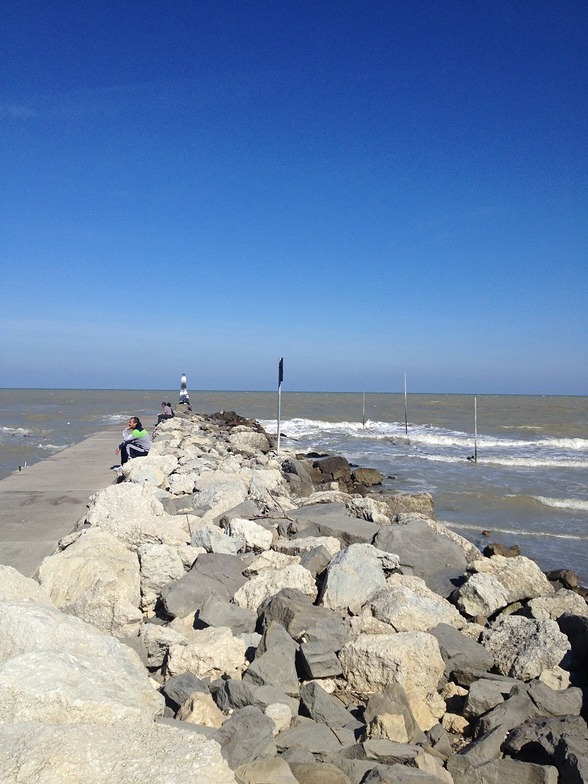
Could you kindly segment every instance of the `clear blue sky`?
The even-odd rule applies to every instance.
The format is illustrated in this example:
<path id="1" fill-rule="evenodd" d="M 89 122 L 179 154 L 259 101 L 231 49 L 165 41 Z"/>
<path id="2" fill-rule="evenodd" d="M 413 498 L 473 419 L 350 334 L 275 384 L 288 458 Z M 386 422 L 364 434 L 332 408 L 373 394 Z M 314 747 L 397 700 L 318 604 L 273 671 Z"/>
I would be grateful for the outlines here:
<path id="1" fill-rule="evenodd" d="M 284 390 L 402 391 L 404 370 L 413 392 L 588 394 L 588 2 L 584 0 L 168 0 L 135 2 L 10 0 L 3 8 L 0 35 L 0 254 L 2 280 L 0 386 L 175 388 L 186 371 L 190 389 L 275 389 L 279 356 L 285 357 Z"/>

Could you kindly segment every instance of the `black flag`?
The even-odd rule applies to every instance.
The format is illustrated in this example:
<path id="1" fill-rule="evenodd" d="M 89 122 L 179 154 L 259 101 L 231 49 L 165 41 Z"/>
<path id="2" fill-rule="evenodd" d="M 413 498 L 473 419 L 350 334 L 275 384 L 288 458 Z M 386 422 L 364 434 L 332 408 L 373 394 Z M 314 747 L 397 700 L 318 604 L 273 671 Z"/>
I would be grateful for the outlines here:
<path id="1" fill-rule="evenodd" d="M 278 382 L 278 386 L 282 385 L 283 379 L 283 356 L 279 361 Z"/>

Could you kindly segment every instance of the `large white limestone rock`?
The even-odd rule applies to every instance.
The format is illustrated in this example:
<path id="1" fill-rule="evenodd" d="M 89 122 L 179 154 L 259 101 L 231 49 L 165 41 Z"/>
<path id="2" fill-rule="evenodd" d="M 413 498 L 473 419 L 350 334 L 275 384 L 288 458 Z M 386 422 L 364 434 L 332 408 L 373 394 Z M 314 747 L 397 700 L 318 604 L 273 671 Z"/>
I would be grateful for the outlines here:
<path id="1" fill-rule="evenodd" d="M 167 725 L 141 721 L 137 722 L 119 722 L 108 725 L 85 724 L 47 725 L 36 722 L 0 725 L 0 781 L 33 784 L 121 784 L 208 784 L 235 784 L 235 777 L 222 756 L 219 744 L 197 733 Z"/>
<path id="2" fill-rule="evenodd" d="M 446 600 L 429 589 L 420 577 L 394 574 L 387 579 L 385 587 L 378 591 L 370 600 L 369 607 L 374 617 L 392 626 L 397 632 L 418 631 L 427 631 L 440 623 L 446 623 L 459 629 L 464 626 L 465 621 L 456 608 Z"/>
<path id="3" fill-rule="evenodd" d="M 17 570 L 10 566 L 4 565 L 0 565 L 0 601 L 17 601 L 21 599 L 29 599 L 39 604 L 44 604 L 50 606 L 55 606 L 47 591 L 34 580 L 23 575 Z"/>
<path id="4" fill-rule="evenodd" d="M 410 707 L 421 729 L 430 729 L 445 712 L 445 703 L 437 691 L 438 683 L 444 672 L 445 666 L 437 640 L 430 634 L 416 631 L 391 634 L 361 634 L 355 639 L 345 644 L 338 655 L 344 675 L 352 688 L 367 693 L 383 691 L 389 684 L 399 683 L 405 690 Z"/>
<path id="5" fill-rule="evenodd" d="M 248 495 L 248 485 L 239 471 L 231 473 L 219 469 L 219 470 L 203 472 L 195 481 L 195 489 L 199 494 L 198 498 L 202 508 L 207 510 L 201 517 L 206 522 L 211 522 L 217 517 L 239 505 Z"/>
<path id="6" fill-rule="evenodd" d="M 273 541 L 273 532 L 254 521 L 242 518 L 232 518 L 227 527 L 227 534 L 237 542 L 240 551 L 247 551 L 262 552 L 270 549 Z"/>
<path id="7" fill-rule="evenodd" d="M 188 645 L 172 645 L 169 650 L 168 657 L 165 664 L 166 674 L 172 676 L 185 672 L 189 672 L 199 677 L 208 677 L 212 679 L 224 676 L 238 679 L 245 666 L 245 656 L 246 646 L 242 640 L 234 636 L 228 627 L 209 627 L 202 630 L 195 630 Z"/>
<path id="8" fill-rule="evenodd" d="M 490 615 L 508 604 L 521 600 L 553 595 L 554 588 L 535 562 L 523 556 L 510 558 L 498 555 L 473 561 L 469 569 L 475 572 L 459 589 L 457 604 L 467 615 Z"/>
<path id="9" fill-rule="evenodd" d="M 481 643 L 493 654 L 497 669 L 504 675 L 526 681 L 540 676 L 545 670 L 549 670 L 561 664 L 571 647 L 569 640 L 559 629 L 557 622 L 553 620 L 538 620 L 513 615 L 509 616 L 501 616 L 482 634 Z"/>
<path id="10" fill-rule="evenodd" d="M 300 564 L 294 564 L 278 570 L 265 570 L 252 577 L 242 586 L 238 589 L 233 598 L 234 603 L 241 607 L 256 611 L 264 600 L 277 593 L 284 588 L 296 588 L 308 596 L 314 601 L 317 595 L 316 583 L 311 573 Z"/>
<path id="11" fill-rule="evenodd" d="M 58 723 L 72 720 L 109 721 L 115 718 L 144 715 L 152 718 L 163 710 L 163 697 L 155 691 L 137 654 L 112 636 L 100 632 L 95 627 L 57 609 L 37 604 L 27 599 L 14 602 L 0 602 L 0 721 L 14 721 L 40 719 Z"/>
<path id="12" fill-rule="evenodd" d="M 92 624 L 104 632 L 119 637 L 138 635 L 141 622 L 139 564 L 137 555 L 118 539 L 106 532 L 92 528 L 83 531 L 73 543 L 59 553 L 45 558 L 39 569 L 39 578 L 42 586 L 49 594 L 55 605 L 64 611 Z"/>
<path id="13" fill-rule="evenodd" d="M 161 588 L 168 583 L 179 579 L 183 576 L 185 569 L 183 554 L 187 548 L 161 544 L 146 544 L 139 547 L 138 552 L 140 567 L 141 593 L 141 606 L 143 610 L 149 610 L 153 608 L 160 594 Z"/>
<path id="14" fill-rule="evenodd" d="M 384 586 L 386 582 L 385 569 L 392 569 L 398 567 L 398 556 L 379 550 L 370 544 L 357 543 L 349 546 L 334 556 L 328 567 L 320 599 L 320 604 L 331 609 L 347 610 L 348 608 L 357 613 L 361 607 L 376 591 Z"/>
<path id="15" fill-rule="evenodd" d="M 101 528 L 135 549 L 145 543 L 186 544 L 191 540 L 187 522 L 184 515 L 173 516 L 165 513 L 162 503 L 157 497 L 158 489 L 150 485 L 141 485 L 126 482 L 107 487 L 90 497 L 87 521 L 93 526 Z"/>

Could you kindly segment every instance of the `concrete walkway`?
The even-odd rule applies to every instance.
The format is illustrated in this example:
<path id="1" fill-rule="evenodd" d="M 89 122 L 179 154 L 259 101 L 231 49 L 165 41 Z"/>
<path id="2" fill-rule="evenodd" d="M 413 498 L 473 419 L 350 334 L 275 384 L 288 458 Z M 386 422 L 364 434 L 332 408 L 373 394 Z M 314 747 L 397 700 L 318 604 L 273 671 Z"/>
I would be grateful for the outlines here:
<path id="1" fill-rule="evenodd" d="M 120 427 L 116 426 L 91 437 L 58 453 L 50 458 L 35 464 L 0 481 L 0 564 L 11 565 L 27 577 L 34 576 L 43 559 L 54 550 L 58 540 L 72 531 L 78 521 L 85 514 L 88 497 L 116 480 L 116 472 L 108 469 L 119 460 L 114 451 L 120 438 Z"/>

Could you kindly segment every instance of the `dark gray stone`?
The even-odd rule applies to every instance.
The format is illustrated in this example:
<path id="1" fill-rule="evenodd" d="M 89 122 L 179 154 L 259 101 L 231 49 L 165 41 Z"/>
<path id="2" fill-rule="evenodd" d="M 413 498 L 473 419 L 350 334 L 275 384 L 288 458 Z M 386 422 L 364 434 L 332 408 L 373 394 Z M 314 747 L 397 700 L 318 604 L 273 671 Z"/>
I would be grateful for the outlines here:
<path id="1" fill-rule="evenodd" d="M 376 524 L 362 519 L 349 516 L 347 509 L 343 503 L 330 503 L 307 506 L 297 510 L 290 510 L 289 515 L 295 522 L 310 524 L 316 528 L 319 536 L 332 536 L 339 539 L 345 547 L 355 543 L 371 543 L 380 528 Z"/>
<path id="2" fill-rule="evenodd" d="M 342 669 L 338 658 L 331 643 L 325 639 L 312 642 L 304 643 L 300 646 L 300 658 L 303 675 L 308 678 L 321 678 L 336 677 L 342 673 Z"/>
<path id="3" fill-rule="evenodd" d="M 332 558 L 332 554 L 322 545 L 319 546 L 307 551 L 300 556 L 300 563 L 305 568 L 315 577 L 323 572 L 328 566 Z"/>
<path id="4" fill-rule="evenodd" d="M 490 761 L 501 758 L 501 747 L 507 734 L 503 727 L 499 726 L 479 737 L 465 749 L 460 751 L 460 755 L 467 759 L 473 765 L 477 767 Z"/>
<path id="5" fill-rule="evenodd" d="M 193 674 L 187 672 L 172 677 L 164 684 L 161 690 L 167 701 L 173 705 L 176 709 L 180 707 L 191 694 L 195 692 L 208 693 L 208 685 Z"/>
<path id="6" fill-rule="evenodd" d="M 512 731 L 504 744 L 505 751 L 524 761 L 543 756 L 542 762 L 555 765 L 559 773 L 559 784 L 584 784 L 588 779 L 588 728 L 584 719 L 578 716 L 570 717 L 555 717 L 527 722 Z"/>
<path id="7" fill-rule="evenodd" d="M 231 598 L 234 594 L 247 580 L 242 574 L 243 564 L 239 557 L 225 554 L 206 553 L 199 555 L 191 569 L 183 577 L 164 586 L 161 592 L 161 602 L 165 613 L 170 617 L 184 617 L 200 609 L 209 595 L 213 594 L 227 600 Z"/>
<path id="8" fill-rule="evenodd" d="M 542 716 L 555 716 L 580 715 L 583 699 L 582 689 L 575 687 L 571 687 L 564 690 L 554 690 L 542 682 L 535 680 L 528 685 L 527 693 L 536 706 L 538 714 Z"/>
<path id="9" fill-rule="evenodd" d="M 205 600 L 197 616 L 197 621 L 204 626 L 217 627 L 229 627 L 234 635 L 245 634 L 255 631 L 257 620 L 257 614 L 251 610 L 240 607 L 214 594 L 210 594 Z"/>
<path id="10" fill-rule="evenodd" d="M 299 691 L 299 680 L 296 665 L 297 645 L 280 624 L 272 623 L 266 631 L 258 648 L 254 660 L 243 674 L 243 681 L 250 682 L 260 685 L 279 685 L 287 694 L 297 695 Z"/>
<path id="11" fill-rule="evenodd" d="M 494 665 L 494 659 L 491 653 L 479 643 L 459 631 L 449 624 L 441 623 L 429 631 L 438 641 L 441 653 L 446 665 L 445 673 L 448 677 L 454 670 L 470 669 L 480 671 L 489 671 Z"/>
<path id="12" fill-rule="evenodd" d="M 293 762 L 289 763 L 293 774 L 299 784 L 355 784 L 340 770 L 328 763 L 314 761 L 312 762 L 303 763 Z"/>
<path id="13" fill-rule="evenodd" d="M 300 690 L 300 694 L 301 710 L 303 707 L 309 717 L 315 721 L 320 723 L 325 724 L 331 728 L 341 728 L 351 723 L 355 723 L 355 719 L 347 710 L 341 701 L 326 692 L 320 685 L 315 682 L 310 682 L 303 685 Z"/>
<path id="14" fill-rule="evenodd" d="M 402 515 L 399 523 L 381 527 L 373 542 L 376 547 L 387 552 L 398 554 L 400 561 L 400 569 L 402 573 L 421 577 L 430 589 L 446 598 L 453 592 L 459 579 L 466 571 L 467 561 L 463 549 L 449 538 L 435 532 L 422 517 L 410 515 Z"/>
<path id="15" fill-rule="evenodd" d="M 464 716 L 470 720 L 474 720 L 487 713 L 498 705 L 504 702 L 504 700 L 511 692 L 514 686 L 510 684 L 503 684 L 498 681 L 487 679 L 481 679 L 472 683 L 465 701 L 464 712 Z"/>
<path id="16" fill-rule="evenodd" d="M 248 706 L 236 711 L 232 716 L 225 721 L 221 728 L 215 731 L 213 738 L 221 745 L 221 752 L 232 770 L 241 765 L 264 756 L 274 756 L 268 753 L 273 747 L 273 730 L 275 726 L 274 722 L 257 708 L 253 706 Z"/>
<path id="17" fill-rule="evenodd" d="M 533 764 L 507 759 L 493 760 L 479 767 L 475 767 L 465 758 L 459 755 L 455 755 L 447 761 L 447 768 L 453 778 L 454 784 L 509 784 L 513 783 L 520 784 L 558 784 L 558 776 L 556 768 L 538 764 Z"/>
<path id="18" fill-rule="evenodd" d="M 537 715 L 536 707 L 524 690 L 515 687 L 510 697 L 504 702 L 498 705 L 480 719 L 473 729 L 474 737 L 479 737 L 499 727 L 504 731 L 505 737 L 507 732 L 525 721 Z"/>
<path id="19" fill-rule="evenodd" d="M 560 630 L 567 636 L 570 642 L 575 659 L 577 669 L 582 669 L 584 664 L 588 659 L 588 617 L 568 614 L 565 614 L 557 619 Z"/>
<path id="20" fill-rule="evenodd" d="M 220 710 L 227 714 L 231 710 L 238 710 L 251 705 L 255 705 L 254 689 L 251 684 L 235 679 L 229 679 L 225 681 L 219 681 L 217 688 L 211 687 L 212 696 Z"/>
<path id="21" fill-rule="evenodd" d="M 352 731 L 345 729 L 333 730 L 326 725 L 301 716 L 295 718 L 291 727 L 277 735 L 274 740 L 279 751 L 295 746 L 301 747 L 316 755 L 325 756 L 336 751 L 342 747 L 354 742 L 354 737 Z"/>
<path id="22" fill-rule="evenodd" d="M 253 688 L 255 702 L 253 703 L 263 711 L 271 704 L 280 703 L 287 705 L 291 710 L 293 716 L 298 715 L 300 702 L 298 698 L 287 694 L 279 685 L 271 685 L 255 686 L 251 684 Z"/>
<path id="23" fill-rule="evenodd" d="M 399 764 L 389 765 L 391 766 L 377 765 L 375 766 L 362 781 L 362 784 L 442 784 L 443 780 L 438 777 L 424 771 L 414 768 L 408 768 Z"/>

